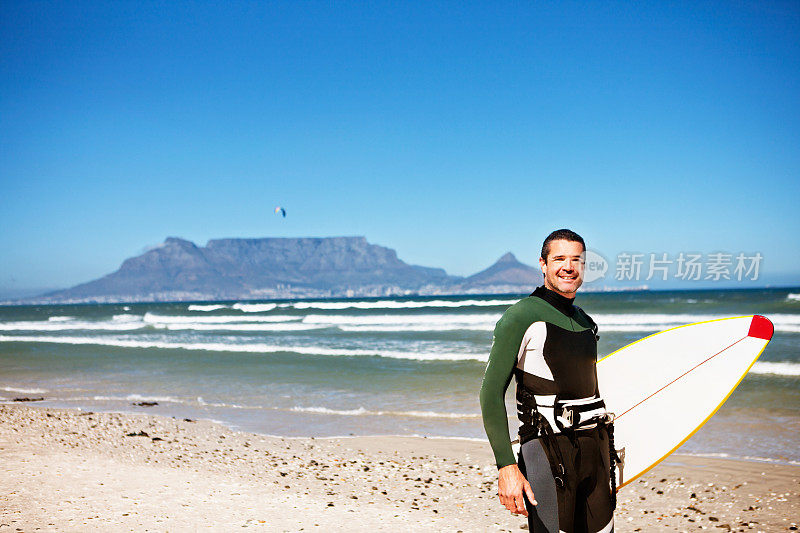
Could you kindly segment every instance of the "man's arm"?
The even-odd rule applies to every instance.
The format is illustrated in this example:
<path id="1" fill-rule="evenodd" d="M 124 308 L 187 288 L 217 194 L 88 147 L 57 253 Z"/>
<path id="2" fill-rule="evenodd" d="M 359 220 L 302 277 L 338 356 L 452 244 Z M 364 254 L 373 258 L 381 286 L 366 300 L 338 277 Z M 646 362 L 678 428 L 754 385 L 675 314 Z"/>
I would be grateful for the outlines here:
<path id="1" fill-rule="evenodd" d="M 524 334 L 524 328 L 515 325 L 512 317 L 508 312 L 497 322 L 494 332 L 493 343 L 482 384 L 480 394 L 480 402 L 484 427 L 495 457 L 498 469 L 516 462 L 510 443 L 507 414 L 504 397 L 512 376 L 518 353 Z"/>
<path id="2" fill-rule="evenodd" d="M 530 501 L 535 505 L 534 495 L 529 483 L 520 472 L 510 444 L 507 415 L 504 398 L 509 384 L 526 328 L 515 321 L 511 310 L 504 315 L 495 327 L 493 344 L 480 392 L 480 400 L 485 431 L 492 447 L 499 471 L 498 492 L 501 503 L 512 512 L 527 515 L 523 498 L 523 492 L 527 494 Z"/>

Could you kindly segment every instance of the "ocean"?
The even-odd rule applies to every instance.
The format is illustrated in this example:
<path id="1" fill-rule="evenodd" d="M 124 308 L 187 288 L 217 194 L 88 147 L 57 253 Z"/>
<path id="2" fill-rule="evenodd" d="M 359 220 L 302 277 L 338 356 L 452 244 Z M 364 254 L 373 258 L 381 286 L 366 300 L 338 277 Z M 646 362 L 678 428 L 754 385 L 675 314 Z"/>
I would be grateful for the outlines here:
<path id="1" fill-rule="evenodd" d="M 184 418 L 216 420 L 235 429 L 284 436 L 409 435 L 485 439 L 477 399 L 495 323 L 506 308 L 524 295 L 459 296 L 287 301 L 0 306 L 0 402 L 11 403 L 16 398 L 45 398 L 34 405 L 91 410 L 157 414 Z M 579 294 L 576 302 L 598 322 L 600 357 L 645 336 L 677 325 L 723 317 L 762 313 L 776 325 L 773 339 L 741 385 L 712 419 L 679 450 L 683 453 L 762 460 L 800 464 L 800 287 L 793 289 L 642 291 Z M 516 428 L 512 383 L 507 398 L 510 427 Z M 150 406 L 135 405 L 142 402 L 157 402 Z"/>

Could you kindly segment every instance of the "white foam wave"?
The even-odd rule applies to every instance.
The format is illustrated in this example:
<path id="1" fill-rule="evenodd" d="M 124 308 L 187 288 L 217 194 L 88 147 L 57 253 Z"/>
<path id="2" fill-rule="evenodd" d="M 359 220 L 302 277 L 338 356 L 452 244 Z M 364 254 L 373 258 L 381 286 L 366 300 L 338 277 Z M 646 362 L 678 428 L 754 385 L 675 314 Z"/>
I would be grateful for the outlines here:
<path id="1" fill-rule="evenodd" d="M 3 386 L 5 387 L 0 387 L 0 391 L 1 390 L 8 392 L 20 393 L 33 394 L 42 394 L 48 391 L 45 389 L 41 389 L 37 388 L 33 389 L 25 389 L 21 388 L 11 387 Z"/>
<path id="2" fill-rule="evenodd" d="M 319 301 L 311 302 L 297 302 L 278 305 L 282 307 L 292 307 L 296 309 L 316 309 L 331 310 L 354 309 L 407 309 L 431 307 L 452 308 L 479 306 L 507 306 L 515 304 L 519 299 L 504 299 L 482 300 L 473 299 L 473 300 L 452 301 L 448 300 L 414 301 L 402 301 L 392 300 L 370 301 L 324 302 Z"/>
<path id="3" fill-rule="evenodd" d="M 448 315 L 444 314 L 424 314 L 420 315 L 368 315 L 364 316 L 348 315 L 307 315 L 302 321 L 306 323 L 361 325 L 384 325 L 407 324 L 475 324 L 494 323 L 500 318 L 501 314 Z"/>
<path id="4" fill-rule="evenodd" d="M 143 317 L 144 322 L 152 324 L 216 324 L 246 322 L 278 322 L 299 321 L 301 317 L 291 316 L 241 316 L 231 315 L 209 316 L 166 315 L 159 315 L 148 312 Z"/>
<path id="5" fill-rule="evenodd" d="M 201 397 L 197 397 L 196 401 L 198 405 L 212 407 L 226 408 L 241 409 L 254 409 L 258 410 L 263 409 L 270 409 L 265 407 L 259 406 L 248 406 L 236 404 L 220 403 L 211 402 L 207 402 Z"/>
<path id="6" fill-rule="evenodd" d="M 123 397 L 119 396 L 109 396 L 97 395 L 92 397 L 93 400 L 98 401 L 116 401 L 149 402 L 180 403 L 186 403 L 183 400 L 169 396 L 146 396 L 138 394 L 130 394 Z"/>
<path id="7" fill-rule="evenodd" d="M 187 310 L 191 311 L 195 311 L 208 312 L 226 308 L 229 306 L 220 304 L 210 305 L 198 305 L 194 304 L 188 306 Z"/>
<path id="8" fill-rule="evenodd" d="M 111 316 L 114 322 L 141 322 L 143 318 L 139 315 L 131 314 L 119 314 Z"/>
<path id="9" fill-rule="evenodd" d="M 336 327 L 343 331 L 358 332 L 449 331 L 471 330 L 476 331 L 492 331 L 495 323 L 500 317 L 500 313 L 486 314 L 449 315 L 445 314 L 356 316 L 352 315 L 309 315 L 305 317 L 282 315 L 269 316 L 261 315 L 250 316 L 242 315 L 201 316 L 181 315 L 158 315 L 147 311 L 144 316 L 125 314 L 112 316 L 112 322 L 69 322 L 57 323 L 25 322 L 0 324 L 0 330 L 49 331 L 74 330 L 132 330 L 150 326 L 160 329 L 177 330 L 222 331 L 300 331 Z"/>
<path id="10" fill-rule="evenodd" d="M 719 318 L 724 318 L 723 316 L 700 314 L 666 314 L 648 313 L 638 314 L 632 313 L 630 314 L 592 314 L 591 316 L 599 326 L 648 325 L 663 325 L 667 327 L 711 320 Z"/>
<path id="11" fill-rule="evenodd" d="M 342 331 L 355 332 L 450 331 L 468 330 L 479 331 L 492 331 L 500 317 L 500 313 L 486 314 L 455 315 L 439 314 L 404 315 L 376 315 L 368 316 L 346 315 L 308 315 L 302 321 L 306 323 L 327 324 L 337 325 Z M 675 314 L 598 314 L 593 317 L 598 324 L 601 332 L 656 332 L 692 323 L 727 318 L 725 315 Z M 769 316 L 778 332 L 800 332 L 800 314 L 774 314 Z"/>
<path id="12" fill-rule="evenodd" d="M 368 410 L 362 407 L 356 409 L 346 410 L 339 410 L 322 407 L 303 407 L 295 406 L 290 411 L 319 414 L 326 414 L 344 416 L 386 416 L 409 417 L 434 418 L 463 419 L 479 418 L 481 414 L 458 413 L 423 411 L 376 411 Z"/>
<path id="13" fill-rule="evenodd" d="M 270 311 L 276 308 L 277 304 L 272 303 L 266 304 L 255 304 L 237 303 L 232 306 L 232 308 L 245 312 L 251 312 L 253 313 Z"/>
<path id="14" fill-rule="evenodd" d="M 467 324 L 456 323 L 447 325 L 440 324 L 438 325 L 386 325 L 364 326 L 337 326 L 340 330 L 348 332 L 417 332 L 440 331 L 493 331 L 495 324 Z"/>
<path id="15" fill-rule="evenodd" d="M 794 301 L 800 301 L 800 294 L 796 293 L 791 293 L 787 295 L 787 300 Z"/>
<path id="16" fill-rule="evenodd" d="M 307 347 L 303 346 L 283 346 L 258 343 L 237 344 L 217 342 L 196 343 L 153 341 L 88 337 L 46 336 L 10 336 L 0 335 L 0 342 L 32 342 L 83 345 L 95 345 L 136 348 L 179 349 L 226 352 L 269 353 L 295 353 L 305 355 L 340 356 L 376 356 L 403 359 L 426 360 L 486 360 L 487 354 L 478 354 L 437 351 L 417 352 L 375 349 Z"/>
<path id="17" fill-rule="evenodd" d="M 60 322 L 74 320 L 75 317 L 69 316 L 53 316 L 48 318 L 48 321 L 53 322 Z"/>
<path id="18" fill-rule="evenodd" d="M 800 363 L 784 362 L 779 362 L 759 361 L 754 364 L 749 373 L 760 374 L 769 374 L 789 376 L 800 376 Z"/>
<path id="19" fill-rule="evenodd" d="M 236 324 L 153 324 L 153 326 L 159 329 L 178 330 L 213 331 L 270 331 L 274 332 L 285 331 L 303 331 L 321 329 L 331 327 L 321 324 L 305 324 L 297 322 L 285 322 L 283 323 L 258 323 Z"/>
<path id="20" fill-rule="evenodd" d="M 346 332 L 359 332 L 492 331 L 501 313 L 447 314 L 354 315 L 338 314 L 334 315 L 312 314 L 304 317 L 285 315 L 224 315 L 216 316 L 158 315 L 147 311 L 144 316 L 129 314 L 114 315 L 111 321 L 78 321 L 71 317 L 57 317 L 64 320 L 56 320 L 52 316 L 46 321 L 25 321 L 0 323 L 0 331 L 63 331 L 76 330 L 117 331 L 131 331 L 149 327 L 170 330 L 278 332 L 283 331 L 303 331 L 333 327 Z M 598 314 L 593 317 L 598 324 L 601 333 L 626 332 L 656 332 L 691 323 L 726 318 L 724 315 L 676 314 Z M 800 314 L 773 314 L 768 317 L 774 324 L 776 332 L 800 333 Z"/>
<path id="21" fill-rule="evenodd" d="M 147 326 L 141 322 L 137 323 L 91 322 L 65 321 L 61 322 L 39 321 L 24 321 L 22 322 L 14 322 L 0 323 L 0 331 L 56 331 L 79 330 L 114 331 L 130 331 L 140 329 Z"/>
<path id="22" fill-rule="evenodd" d="M 456 314 L 452 315 L 442 314 L 398 315 L 308 315 L 303 319 L 303 323 L 335 325 L 342 331 L 353 332 L 391 332 L 456 331 L 470 330 L 475 331 L 492 331 L 495 324 L 501 315 L 497 314 L 472 314 L 466 315 Z"/>

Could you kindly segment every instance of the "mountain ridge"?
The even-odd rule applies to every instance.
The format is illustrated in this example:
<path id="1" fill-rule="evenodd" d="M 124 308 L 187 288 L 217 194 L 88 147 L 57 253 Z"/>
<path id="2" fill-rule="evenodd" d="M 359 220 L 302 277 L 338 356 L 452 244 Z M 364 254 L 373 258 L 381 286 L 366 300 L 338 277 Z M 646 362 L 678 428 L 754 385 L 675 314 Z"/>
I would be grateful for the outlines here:
<path id="1" fill-rule="evenodd" d="M 411 265 L 401 260 L 394 249 L 369 243 L 365 236 L 232 238 L 210 239 L 204 247 L 179 237 L 169 236 L 164 242 L 122 262 L 119 269 L 100 278 L 23 300 L 32 303 L 89 303 L 222 300 L 248 299 L 382 296 L 493 293 L 525 293 L 541 282 L 541 274 L 534 268 L 519 262 L 513 254 L 507 253 L 486 269 L 467 277 L 449 275 L 442 268 Z"/>

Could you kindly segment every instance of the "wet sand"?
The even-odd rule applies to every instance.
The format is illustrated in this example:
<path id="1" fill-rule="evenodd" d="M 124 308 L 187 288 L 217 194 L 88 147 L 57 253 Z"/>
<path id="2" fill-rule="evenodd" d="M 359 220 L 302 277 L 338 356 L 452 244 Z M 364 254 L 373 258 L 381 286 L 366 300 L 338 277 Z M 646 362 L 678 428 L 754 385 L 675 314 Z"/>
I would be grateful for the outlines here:
<path id="1" fill-rule="evenodd" d="M 338 531 L 519 531 L 527 528 L 525 519 L 508 513 L 496 499 L 496 471 L 488 444 L 467 440 L 408 437 L 366 437 L 323 439 L 288 439 L 234 431 L 211 422 L 132 414 L 98 413 L 10 404 L 0 406 L 0 531 L 227 531 L 245 528 L 267 531 L 333 530 Z M 800 523 L 800 467 L 733 460 L 675 455 L 619 492 L 616 531 L 795 531 Z"/>

